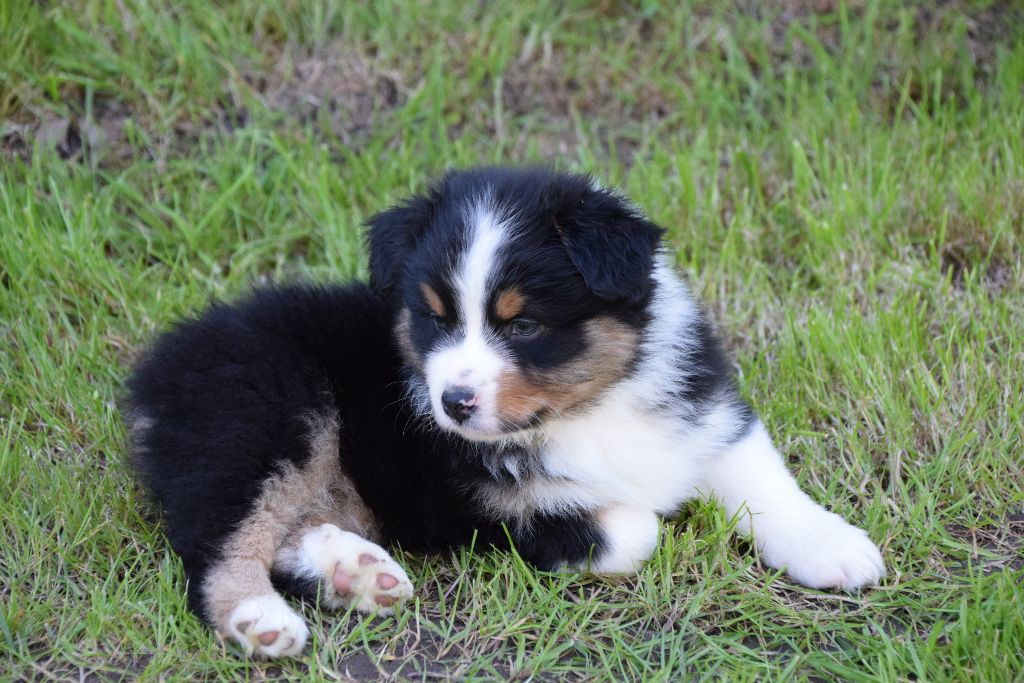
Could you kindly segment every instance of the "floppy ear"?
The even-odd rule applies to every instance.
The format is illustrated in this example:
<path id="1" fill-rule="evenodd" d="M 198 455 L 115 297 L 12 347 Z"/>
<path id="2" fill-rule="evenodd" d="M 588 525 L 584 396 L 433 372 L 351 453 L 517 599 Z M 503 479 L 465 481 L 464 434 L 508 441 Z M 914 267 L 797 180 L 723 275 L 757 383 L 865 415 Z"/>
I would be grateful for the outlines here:
<path id="1" fill-rule="evenodd" d="M 377 214 L 368 221 L 369 283 L 372 289 L 380 296 L 387 298 L 397 284 L 405 255 L 431 219 L 434 203 L 423 197 L 415 197 L 386 211 Z"/>
<path id="2" fill-rule="evenodd" d="M 560 211 L 557 218 L 560 235 L 571 259 L 592 292 L 599 297 L 611 301 L 625 301 L 633 305 L 642 300 L 650 288 L 650 274 L 653 267 L 653 258 L 664 229 L 650 222 L 626 201 L 603 189 L 592 190 L 588 189 L 578 201 Z"/>

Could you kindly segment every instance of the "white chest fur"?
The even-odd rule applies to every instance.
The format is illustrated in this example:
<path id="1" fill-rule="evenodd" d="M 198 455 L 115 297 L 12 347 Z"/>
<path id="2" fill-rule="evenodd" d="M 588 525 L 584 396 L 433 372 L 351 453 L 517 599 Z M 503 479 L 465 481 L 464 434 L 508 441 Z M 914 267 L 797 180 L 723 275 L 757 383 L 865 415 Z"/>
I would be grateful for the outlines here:
<path id="1" fill-rule="evenodd" d="M 551 431 L 541 460 L 550 479 L 534 483 L 532 494 L 540 509 L 557 508 L 567 503 L 588 508 L 624 503 L 662 512 L 671 512 L 691 493 L 699 475 L 703 449 L 680 434 L 672 416 L 646 414 L 622 400 L 609 400 L 585 417 L 557 424 Z"/>
<path id="2" fill-rule="evenodd" d="M 580 418 L 559 423 L 551 430 L 543 451 L 542 460 L 547 476 L 529 483 L 529 494 L 538 509 L 552 510 L 574 507 L 595 508 L 624 504 L 668 514 L 676 511 L 682 503 L 696 495 L 696 488 L 703 478 L 707 459 L 720 451 L 735 422 L 735 408 L 727 404 L 719 405 L 695 424 L 687 424 L 670 412 L 644 413 L 643 404 L 613 394 L 595 410 Z"/>

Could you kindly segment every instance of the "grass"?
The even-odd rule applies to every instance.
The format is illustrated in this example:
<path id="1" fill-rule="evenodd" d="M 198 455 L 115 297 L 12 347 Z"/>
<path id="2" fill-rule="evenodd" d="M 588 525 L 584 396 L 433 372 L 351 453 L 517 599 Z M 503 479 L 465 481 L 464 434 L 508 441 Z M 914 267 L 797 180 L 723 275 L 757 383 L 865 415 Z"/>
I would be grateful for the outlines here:
<path id="1" fill-rule="evenodd" d="M 739 2 L 501 4 L 200 2 L 150 3 L 110 0 L 41 3 L 0 0 L 0 651 L 0 679 L 230 678 L 395 679 L 679 680 L 683 678 L 1024 681 L 1024 135 L 1024 18 L 1013 2 L 956 2 L 908 7 L 880 0 L 792 3 L 755 11 Z M 301 660 L 269 663 L 245 661 L 203 629 L 184 607 L 182 571 L 126 468 L 124 430 L 115 407 L 127 369 L 137 350 L 174 319 L 266 280 L 364 276 L 360 222 L 450 166 L 546 160 L 590 172 L 623 187 L 669 231 L 669 244 L 730 342 L 743 387 L 813 496 L 865 528 L 882 547 L 890 572 L 882 587 L 856 596 L 809 591 L 762 567 L 718 509 L 696 503 L 665 529 L 656 558 L 634 579 L 538 574 L 513 557 L 478 549 L 438 558 L 404 557 L 419 591 L 409 610 L 386 620 L 305 610 L 314 641 Z"/>

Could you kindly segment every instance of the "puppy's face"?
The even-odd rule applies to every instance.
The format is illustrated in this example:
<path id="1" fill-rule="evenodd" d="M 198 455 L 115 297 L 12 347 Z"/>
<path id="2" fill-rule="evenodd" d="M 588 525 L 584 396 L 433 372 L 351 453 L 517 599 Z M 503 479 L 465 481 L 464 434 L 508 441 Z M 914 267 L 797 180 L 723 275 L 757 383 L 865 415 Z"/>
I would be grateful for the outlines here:
<path id="1" fill-rule="evenodd" d="M 419 393 L 439 426 L 471 440 L 498 440 L 541 427 L 545 421 L 576 413 L 628 373 L 636 355 L 651 285 L 652 258 L 660 231 L 607 191 L 592 188 L 588 178 L 541 171 L 483 170 L 450 175 L 431 192 L 371 221 L 371 283 L 397 307 L 396 338 L 406 363 L 415 371 Z"/>

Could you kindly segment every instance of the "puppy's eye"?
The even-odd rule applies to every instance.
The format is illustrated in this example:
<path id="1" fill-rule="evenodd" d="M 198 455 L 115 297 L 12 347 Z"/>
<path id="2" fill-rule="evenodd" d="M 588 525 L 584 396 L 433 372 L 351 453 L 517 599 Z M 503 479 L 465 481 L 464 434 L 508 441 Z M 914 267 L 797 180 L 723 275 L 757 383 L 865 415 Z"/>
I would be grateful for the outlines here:
<path id="1" fill-rule="evenodd" d="M 429 316 L 435 327 L 440 331 L 447 331 L 449 328 L 449 324 L 444 318 L 439 315 L 435 313 L 431 313 Z"/>
<path id="2" fill-rule="evenodd" d="M 523 318 L 516 318 L 509 323 L 507 328 L 510 335 L 521 337 L 529 337 L 534 335 L 539 329 L 539 325 L 537 322 Z"/>

